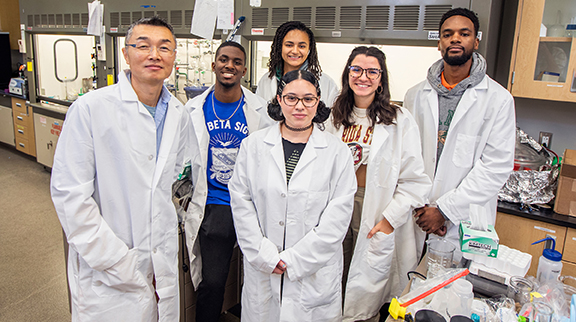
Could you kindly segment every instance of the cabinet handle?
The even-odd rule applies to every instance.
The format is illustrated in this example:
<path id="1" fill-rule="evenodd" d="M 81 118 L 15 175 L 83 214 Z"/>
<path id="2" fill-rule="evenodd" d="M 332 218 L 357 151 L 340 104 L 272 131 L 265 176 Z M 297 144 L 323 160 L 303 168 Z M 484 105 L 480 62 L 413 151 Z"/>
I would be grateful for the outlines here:
<path id="1" fill-rule="evenodd" d="M 546 232 L 554 234 L 556 233 L 556 231 L 551 229 L 543 228 L 545 227 L 534 226 L 534 229 L 540 230 Z"/>
<path id="2" fill-rule="evenodd" d="M 23 121 L 23 117 L 21 116 L 17 116 L 17 118 L 18 120 Z"/>
<path id="3" fill-rule="evenodd" d="M 16 106 L 21 107 L 22 107 L 21 103 L 15 103 Z"/>
<path id="4" fill-rule="evenodd" d="M 25 144 L 21 143 L 18 144 L 22 147 L 25 148 Z"/>
<path id="5" fill-rule="evenodd" d="M 49 149 L 53 146 L 53 142 L 51 140 L 48 144 L 47 142 L 47 149 Z"/>
<path id="6" fill-rule="evenodd" d="M 20 129 L 17 130 L 17 131 L 22 134 L 24 134 L 24 131 Z"/>

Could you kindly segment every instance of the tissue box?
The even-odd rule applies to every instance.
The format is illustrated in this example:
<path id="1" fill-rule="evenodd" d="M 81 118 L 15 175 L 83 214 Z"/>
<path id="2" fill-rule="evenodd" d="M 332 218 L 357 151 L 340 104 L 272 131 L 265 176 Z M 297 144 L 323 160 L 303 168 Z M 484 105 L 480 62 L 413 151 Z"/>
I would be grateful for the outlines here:
<path id="1" fill-rule="evenodd" d="M 482 231 L 471 229 L 471 221 L 461 221 L 459 229 L 460 245 L 461 250 L 463 253 L 467 253 L 483 255 L 490 257 L 497 257 L 499 245 L 499 238 L 493 226 L 494 225 L 488 225 L 488 231 Z"/>

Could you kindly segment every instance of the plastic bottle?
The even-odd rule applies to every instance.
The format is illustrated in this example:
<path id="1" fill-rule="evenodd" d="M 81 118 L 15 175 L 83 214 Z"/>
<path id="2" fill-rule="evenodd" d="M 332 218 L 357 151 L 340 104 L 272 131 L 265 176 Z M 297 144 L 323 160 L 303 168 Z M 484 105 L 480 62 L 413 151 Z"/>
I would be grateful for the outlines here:
<path id="1" fill-rule="evenodd" d="M 458 279 L 452 283 L 450 288 L 451 292 L 447 305 L 447 311 L 450 316 L 458 315 L 462 315 L 467 317 L 471 316 L 472 303 L 474 295 L 473 294 L 473 285 L 469 281 L 462 279 Z"/>
<path id="2" fill-rule="evenodd" d="M 552 249 L 544 249 L 542 255 L 539 259 L 537 274 L 537 279 L 542 283 L 550 281 L 557 281 L 562 269 L 562 254 L 555 250 L 555 238 L 547 237 L 543 239 L 532 243 L 532 245 L 549 240 L 553 241 L 552 242 Z"/>

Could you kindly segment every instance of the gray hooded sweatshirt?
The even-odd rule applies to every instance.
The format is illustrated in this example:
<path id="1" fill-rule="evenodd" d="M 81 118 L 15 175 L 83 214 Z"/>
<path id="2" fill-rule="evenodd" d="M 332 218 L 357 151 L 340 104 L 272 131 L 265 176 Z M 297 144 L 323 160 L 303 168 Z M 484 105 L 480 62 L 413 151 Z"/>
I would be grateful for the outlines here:
<path id="1" fill-rule="evenodd" d="M 430 84 L 438 93 L 439 119 L 437 153 L 437 160 L 439 160 L 441 155 L 450 125 L 457 106 L 463 94 L 468 88 L 476 86 L 485 77 L 486 71 L 486 60 L 479 54 L 474 52 L 472 56 L 472 64 L 469 77 L 466 78 L 459 83 L 451 90 L 443 86 L 441 80 L 441 74 L 444 69 L 444 62 L 442 58 L 429 67 L 427 79 Z"/>

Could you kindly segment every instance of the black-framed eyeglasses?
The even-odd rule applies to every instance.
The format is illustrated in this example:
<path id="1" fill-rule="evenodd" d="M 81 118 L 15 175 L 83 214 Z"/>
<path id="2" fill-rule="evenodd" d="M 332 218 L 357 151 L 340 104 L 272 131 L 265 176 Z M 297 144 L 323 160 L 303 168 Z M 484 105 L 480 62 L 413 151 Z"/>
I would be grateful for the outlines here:
<path id="1" fill-rule="evenodd" d="M 350 76 L 357 78 L 361 77 L 364 72 L 366 72 L 366 77 L 370 79 L 377 79 L 383 71 L 383 70 L 375 68 L 367 68 L 365 69 L 359 66 L 349 66 L 348 68 L 350 72 Z"/>
<path id="2" fill-rule="evenodd" d="M 282 96 L 282 99 L 285 104 L 290 107 L 293 107 L 297 105 L 299 101 L 302 101 L 303 106 L 310 108 L 315 106 L 319 99 L 318 97 L 312 96 L 307 96 L 300 98 L 296 96 L 288 94 Z"/>
<path id="3" fill-rule="evenodd" d="M 169 47 L 165 45 L 158 46 L 152 46 L 145 44 L 125 44 L 126 47 L 130 47 L 135 48 L 138 53 L 141 54 L 147 54 L 151 53 L 153 49 L 155 49 L 162 55 L 164 55 L 169 56 L 174 54 L 176 50 Z"/>

